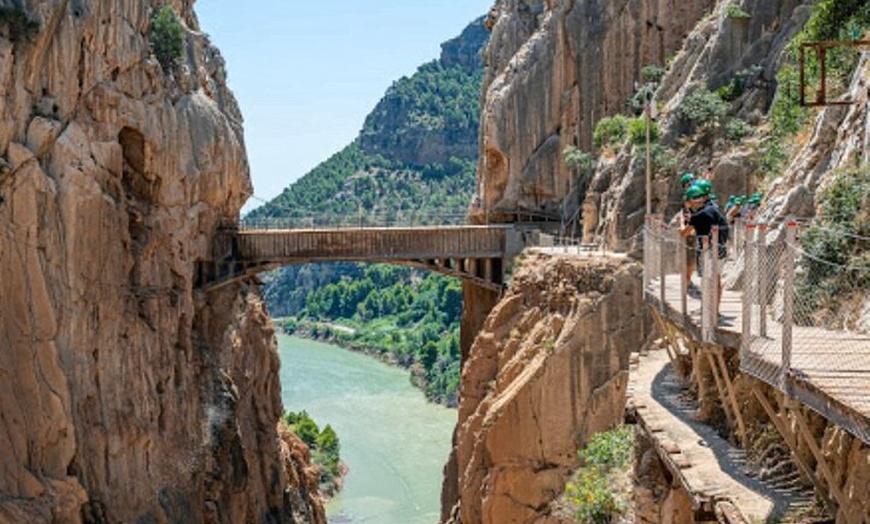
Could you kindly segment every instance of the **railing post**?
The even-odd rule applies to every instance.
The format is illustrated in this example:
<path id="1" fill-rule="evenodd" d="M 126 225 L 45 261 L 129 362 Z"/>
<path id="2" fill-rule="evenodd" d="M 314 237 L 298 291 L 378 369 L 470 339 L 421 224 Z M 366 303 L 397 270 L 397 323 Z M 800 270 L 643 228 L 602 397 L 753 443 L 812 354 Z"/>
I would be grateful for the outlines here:
<path id="1" fill-rule="evenodd" d="M 718 307 L 720 298 L 719 295 L 720 291 L 719 287 L 720 277 L 719 279 L 721 269 L 719 255 L 719 236 L 720 232 L 718 226 L 714 226 L 711 230 L 711 244 L 710 249 L 711 255 L 711 288 L 712 308 L 711 319 L 713 330 L 718 323 Z"/>
<path id="2" fill-rule="evenodd" d="M 645 216 L 643 235 L 643 250 L 644 255 L 643 274 L 643 291 L 644 295 L 648 294 L 650 279 L 650 275 L 651 247 L 652 249 L 650 232 L 651 222 L 650 214 Z"/>
<path id="3" fill-rule="evenodd" d="M 656 215 L 659 225 L 659 256 L 658 260 L 659 266 L 660 288 L 659 290 L 660 306 L 663 311 L 665 310 L 666 288 L 666 266 L 665 262 L 666 242 L 666 234 L 667 228 L 662 215 Z"/>
<path id="4" fill-rule="evenodd" d="M 755 301 L 755 287 L 753 283 L 751 272 L 754 266 L 754 242 L 755 226 L 749 223 L 746 227 L 743 242 L 744 263 L 743 272 L 742 319 L 741 360 L 751 347 L 751 334 L 752 308 Z"/>
<path id="5" fill-rule="evenodd" d="M 687 278 L 687 252 L 685 244 L 685 240 L 681 235 L 681 231 L 676 229 L 676 236 L 675 234 L 677 250 L 678 270 L 680 274 L 681 304 L 681 313 L 684 320 L 685 321 L 688 309 L 687 304 L 688 279 Z"/>
<path id="6" fill-rule="evenodd" d="M 791 368 L 792 340 L 794 315 L 794 283 L 795 257 L 796 223 L 792 222 L 787 224 L 786 235 L 785 257 L 784 264 L 782 337 L 782 365 L 781 373 L 788 373 Z"/>
<path id="7" fill-rule="evenodd" d="M 766 241 L 767 231 L 767 226 L 763 224 L 759 224 L 757 234 L 758 234 L 756 256 L 758 275 L 757 273 L 758 283 L 757 293 L 759 309 L 759 336 L 766 337 L 768 286 L 767 249 Z"/>
<path id="8" fill-rule="evenodd" d="M 710 273 L 712 269 L 709 258 L 710 252 L 710 240 L 708 235 L 701 237 L 701 258 L 700 262 L 702 270 L 702 276 L 701 287 L 702 291 L 701 310 L 701 322 L 702 340 L 706 342 L 710 341 L 712 337 L 711 334 L 712 326 L 710 321 L 711 305 L 711 294 L 710 287 L 711 277 Z"/>

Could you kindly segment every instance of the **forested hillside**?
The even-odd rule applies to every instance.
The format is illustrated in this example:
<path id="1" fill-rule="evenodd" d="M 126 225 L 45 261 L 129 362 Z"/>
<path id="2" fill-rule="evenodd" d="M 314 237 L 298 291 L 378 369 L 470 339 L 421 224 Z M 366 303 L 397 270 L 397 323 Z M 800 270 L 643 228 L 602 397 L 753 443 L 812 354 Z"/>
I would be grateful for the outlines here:
<path id="1" fill-rule="evenodd" d="M 416 72 L 393 83 L 365 121 L 358 138 L 284 190 L 281 195 L 245 216 L 244 223 L 304 226 L 456 223 L 463 221 L 473 193 L 478 146 L 479 98 L 483 67 L 480 54 L 488 36 L 480 18 L 471 24 L 459 37 L 442 45 L 442 57 L 420 67 Z M 432 400 L 455 404 L 458 375 L 458 327 L 462 295 L 458 281 L 407 269 L 347 263 L 292 266 L 266 275 L 265 294 L 271 315 L 291 318 L 288 326 L 302 334 L 335 337 L 344 345 L 372 350 L 414 370 L 415 380 Z M 327 324 L 345 324 L 354 330 L 335 331 Z"/>

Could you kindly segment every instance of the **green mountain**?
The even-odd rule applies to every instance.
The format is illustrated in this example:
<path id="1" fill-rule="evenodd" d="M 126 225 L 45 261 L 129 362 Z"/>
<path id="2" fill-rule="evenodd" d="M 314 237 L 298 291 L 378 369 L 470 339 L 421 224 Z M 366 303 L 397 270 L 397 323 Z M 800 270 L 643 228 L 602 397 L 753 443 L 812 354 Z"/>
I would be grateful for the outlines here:
<path id="1" fill-rule="evenodd" d="M 473 192 L 478 151 L 479 101 L 483 70 L 481 52 L 489 36 L 481 18 L 469 25 L 460 36 L 443 44 L 440 59 L 421 65 L 413 75 L 395 81 L 366 119 L 357 139 L 295 182 L 274 199 L 243 217 L 246 224 L 310 226 L 348 224 L 363 225 L 462 223 Z M 375 351 L 413 370 L 414 381 L 424 388 L 431 399 L 450 404 L 455 403 L 458 380 L 458 328 L 462 294 L 458 280 L 408 269 L 347 263 L 290 266 L 266 275 L 264 294 L 273 316 L 290 317 L 290 330 L 300 328 L 307 334 L 334 336 L 344 345 Z M 328 326 L 336 323 L 353 327 L 354 332 L 330 330 Z"/>

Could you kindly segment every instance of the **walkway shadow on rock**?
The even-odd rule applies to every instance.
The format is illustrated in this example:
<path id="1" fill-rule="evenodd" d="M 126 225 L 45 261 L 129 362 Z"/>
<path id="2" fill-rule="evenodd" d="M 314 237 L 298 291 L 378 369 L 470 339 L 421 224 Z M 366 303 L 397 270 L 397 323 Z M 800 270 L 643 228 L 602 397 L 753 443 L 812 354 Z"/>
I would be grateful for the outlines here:
<path id="1" fill-rule="evenodd" d="M 702 446 L 710 449 L 716 458 L 719 470 L 739 484 L 767 499 L 774 505 L 764 522 L 772 524 L 780 521 L 790 508 L 811 506 L 813 501 L 812 491 L 805 488 L 799 490 L 778 488 L 756 478 L 748 476 L 745 472 L 748 466 L 746 452 L 734 446 L 720 436 L 714 428 L 696 420 L 693 415 L 697 407 L 695 401 L 686 399 L 684 389 L 673 372 L 671 365 L 666 365 L 656 376 L 651 386 L 652 397 L 660 405 L 690 428 L 698 437 L 688 445 Z M 715 498 L 720 499 L 729 498 L 726 493 L 716 493 Z M 688 444 L 680 441 L 678 444 L 681 449 Z M 728 491 L 726 486 L 719 486 L 722 492 Z"/>

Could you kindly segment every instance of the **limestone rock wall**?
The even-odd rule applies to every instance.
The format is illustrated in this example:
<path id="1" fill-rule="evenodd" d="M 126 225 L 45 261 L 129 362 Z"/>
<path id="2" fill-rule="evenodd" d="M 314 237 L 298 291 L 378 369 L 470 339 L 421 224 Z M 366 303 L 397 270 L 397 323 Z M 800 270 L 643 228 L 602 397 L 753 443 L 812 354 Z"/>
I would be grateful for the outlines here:
<path id="1" fill-rule="evenodd" d="M 482 332 L 478 335 L 463 366 L 458 425 L 454 437 L 455 446 L 446 470 L 441 521 L 455 523 L 494 524 L 507 522 L 550 523 L 550 503 L 564 491 L 564 482 L 578 465 L 576 450 L 594 433 L 622 421 L 627 382 L 629 355 L 644 338 L 646 317 L 642 304 L 639 266 L 621 259 L 576 259 L 533 254 L 525 257 L 507 293 L 487 318 Z"/>
<path id="2" fill-rule="evenodd" d="M 676 174 L 682 172 L 711 173 L 721 194 L 739 194 L 754 190 L 751 174 L 757 169 L 758 148 L 706 142 L 686 135 L 675 111 L 685 96 L 700 87 L 714 90 L 727 84 L 739 72 L 754 71 L 751 81 L 755 89 L 734 104 L 735 112 L 751 126 L 759 125 L 775 93 L 775 76 L 785 45 L 807 19 L 811 2 L 798 0 L 743 0 L 738 6 L 752 15 L 747 19 L 726 16 L 731 0 L 656 1 L 498 0 L 491 14 L 492 33 L 485 57 L 487 67 L 481 121 L 481 159 L 478 166 L 479 205 L 473 205 L 469 215 L 479 221 L 508 221 L 516 210 L 536 212 L 554 218 L 575 217 L 584 240 L 626 250 L 642 224 L 645 207 L 645 165 L 642 147 L 628 145 L 605 154 L 593 147 L 592 134 L 596 123 L 603 117 L 626 111 L 626 102 L 634 92 L 644 65 L 669 66 L 656 94 L 663 145 L 667 147 L 674 166 L 653 174 L 653 210 L 673 214 L 681 201 Z M 598 166 L 590 173 L 571 173 L 565 164 L 563 151 L 571 145 L 597 158 Z"/>
<path id="3" fill-rule="evenodd" d="M 623 109 L 643 66 L 660 65 L 680 48 L 685 37 L 701 18 L 713 8 L 714 0 L 589 1 L 585 0 L 497 0 L 490 16 L 494 24 L 485 56 L 486 67 L 481 122 L 481 157 L 478 167 L 478 192 L 481 204 L 470 211 L 478 219 L 496 220 L 516 209 L 531 210 L 558 215 L 562 199 L 574 187 L 562 157 L 566 145 L 591 151 L 593 126 L 601 117 L 613 115 Z"/>
<path id="4" fill-rule="evenodd" d="M 0 20 L 0 370 L 0 522 L 294 522 L 287 462 L 292 456 L 275 431 L 281 408 L 274 337 L 256 289 L 243 285 L 205 296 L 194 290 L 196 262 L 206 256 L 219 221 L 234 217 L 251 191 L 239 109 L 226 85 L 223 59 L 198 27 L 191 0 L 161 2 L 146 0 L 2 0 L 0 6 L 33 22 L 28 26 Z M 167 73 L 149 53 L 150 19 L 164 2 L 174 6 L 184 25 L 184 57 Z"/>

